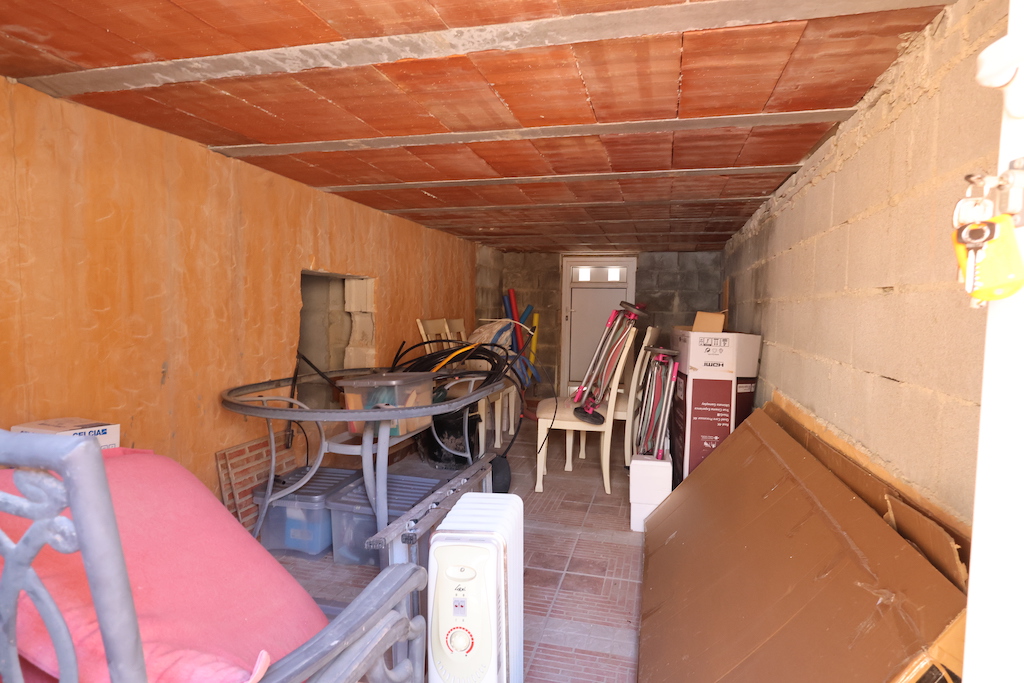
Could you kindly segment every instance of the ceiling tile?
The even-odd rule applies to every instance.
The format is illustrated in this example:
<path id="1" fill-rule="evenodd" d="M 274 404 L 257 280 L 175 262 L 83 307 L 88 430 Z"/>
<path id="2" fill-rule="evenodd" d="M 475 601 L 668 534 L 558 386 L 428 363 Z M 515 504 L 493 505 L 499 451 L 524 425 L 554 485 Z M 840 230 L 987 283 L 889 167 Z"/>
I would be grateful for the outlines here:
<path id="1" fill-rule="evenodd" d="M 437 12 L 449 27 L 462 27 L 534 20 L 559 16 L 559 3 L 555 0 L 504 0 L 500 2 L 482 2 L 478 0 L 430 0 Z"/>
<path id="2" fill-rule="evenodd" d="M 674 118 L 678 108 L 681 42 L 679 33 L 660 36 L 601 41 L 575 44 L 573 48 L 597 118 L 601 122 Z"/>
<path id="3" fill-rule="evenodd" d="M 471 143 L 467 146 L 491 167 L 501 175 L 513 177 L 551 175 L 555 173 L 551 165 L 537 149 L 532 142 L 524 141 L 506 141 Z"/>
<path id="4" fill-rule="evenodd" d="M 479 186 L 474 188 L 474 191 L 487 203 L 498 205 L 510 205 L 519 204 L 528 205 L 534 202 L 519 186 L 511 185 L 493 185 L 491 186 Z"/>
<path id="5" fill-rule="evenodd" d="M 698 176 L 696 177 L 688 177 L 674 178 L 671 193 L 671 199 L 703 199 L 720 197 L 725 188 L 728 176 Z"/>
<path id="6" fill-rule="evenodd" d="M 174 4 L 185 10 L 203 23 L 232 38 L 249 50 L 255 50 L 341 40 L 342 36 L 323 19 L 313 12 L 300 0 L 275 0 L 271 2 L 253 2 L 249 0 L 174 0 Z M 133 8 L 139 6 L 137 0 L 129 0 Z"/>
<path id="7" fill-rule="evenodd" d="M 622 193 L 618 182 L 613 180 L 597 180 L 593 181 L 573 182 L 571 185 L 572 192 L 578 197 L 580 201 L 588 202 L 609 201 L 623 201 Z"/>
<path id="8" fill-rule="evenodd" d="M 274 144 L 296 139 L 302 136 L 303 132 L 289 123 L 208 83 L 178 83 L 142 90 L 151 99 L 197 117 L 261 143 Z"/>
<path id="9" fill-rule="evenodd" d="M 524 194 L 530 198 L 535 204 L 543 204 L 563 202 L 575 202 L 580 200 L 570 188 L 569 183 L 554 183 L 531 183 L 523 184 L 518 186 Z"/>
<path id="10" fill-rule="evenodd" d="M 233 79 L 221 79 L 216 82 L 217 88 L 290 124 L 302 132 L 298 137 L 284 142 L 296 142 L 376 137 L 380 135 L 378 131 L 332 101 L 312 90 L 289 75 L 276 75 Z"/>
<path id="11" fill-rule="evenodd" d="M 359 150 L 348 153 L 354 157 L 383 171 L 403 182 L 418 182 L 444 180 L 443 174 L 404 148 L 390 149 Z"/>
<path id="12" fill-rule="evenodd" d="M 556 172 L 562 174 L 605 172 L 610 172 L 611 168 L 607 153 L 598 136 L 578 136 L 580 137 L 539 139 L 533 141 L 534 146 L 545 158 Z"/>
<path id="13" fill-rule="evenodd" d="M 633 218 L 629 206 L 623 202 L 619 204 L 612 204 L 600 206 L 592 206 L 584 207 L 587 215 L 596 220 L 624 220 Z"/>
<path id="14" fill-rule="evenodd" d="M 478 206 L 483 203 L 481 197 L 476 193 L 475 188 L 465 187 L 439 187 L 426 190 L 420 190 L 423 194 L 433 198 L 440 202 L 442 206 L 450 207 L 459 206 Z"/>
<path id="15" fill-rule="evenodd" d="M 83 36 L 98 44 L 92 50 L 102 49 L 99 44 L 118 37 L 137 46 L 128 63 L 186 58 L 245 51 L 247 46 L 211 26 L 171 0 L 64 0 L 61 5 L 97 28 Z M 48 25 L 53 26 L 52 18 Z"/>
<path id="16" fill-rule="evenodd" d="M 348 111 L 381 133 L 388 136 L 425 134 L 444 132 L 449 130 L 406 93 L 373 67 L 368 66 L 340 69 L 318 69 L 295 74 L 294 79 Z"/>
<path id="17" fill-rule="evenodd" d="M 571 46 L 554 46 L 516 51 L 490 51 L 472 54 L 470 58 L 505 103 L 521 125 L 527 127 L 592 123 L 596 121 Z"/>
<path id="18" fill-rule="evenodd" d="M 655 179 L 621 180 L 619 183 L 624 200 L 628 202 L 637 201 L 649 201 L 664 198 L 670 194 L 674 178 L 659 178 Z"/>
<path id="19" fill-rule="evenodd" d="M 672 167 L 673 147 L 673 132 L 621 135 L 608 135 L 600 136 L 610 161 L 611 168 L 615 171 L 620 172 L 650 170 L 664 170 Z"/>
<path id="20" fill-rule="evenodd" d="M 769 111 L 780 111 L 851 106 L 857 103 L 885 69 L 894 61 L 907 33 L 920 30 L 938 14 L 940 8 L 934 7 L 811 20 L 765 109 Z"/>
<path id="21" fill-rule="evenodd" d="M 837 124 L 831 123 L 818 123 L 786 126 L 766 126 L 753 128 L 737 161 L 738 165 L 763 165 L 799 163 L 821 140 L 824 135 Z"/>
<path id="22" fill-rule="evenodd" d="M 338 185 L 393 183 L 400 182 L 397 177 L 359 158 L 353 152 L 310 152 L 293 155 L 298 159 L 312 166 L 323 169 L 327 172 L 339 178 L 339 181 L 331 184 Z"/>
<path id="23" fill-rule="evenodd" d="M 727 182 L 722 192 L 721 197 L 737 197 L 761 195 L 769 195 L 791 175 L 790 173 L 764 173 L 756 174 L 731 176 L 727 177 Z"/>
<path id="24" fill-rule="evenodd" d="M 308 7 L 346 38 L 358 38 L 441 30 L 447 27 L 428 0 L 303 0 Z"/>
<path id="25" fill-rule="evenodd" d="M 61 5 L 45 0 L 7 0 L 3 6 L 2 28 L 6 43 L 14 45 L 25 43 L 38 45 L 40 49 L 57 58 L 73 63 L 82 68 L 97 68 L 131 63 L 139 60 L 136 55 L 147 52 L 145 48 L 115 33 L 108 33 L 103 26 L 99 25 Z M 155 55 L 150 55 L 148 60 L 160 59 Z"/>
<path id="26" fill-rule="evenodd" d="M 334 174 L 322 168 L 315 167 L 304 161 L 292 156 L 275 156 L 271 157 L 252 157 L 241 160 L 245 162 L 302 183 L 313 186 L 328 186 L 340 184 L 341 178 Z"/>
<path id="27" fill-rule="evenodd" d="M 391 198 L 399 202 L 399 208 L 442 208 L 446 206 L 444 202 L 432 194 L 419 189 L 411 188 L 407 189 L 393 189 L 386 192 L 387 197 Z"/>
<path id="28" fill-rule="evenodd" d="M 33 44 L 29 44 L 13 37 L 11 33 L 0 31 L 0 73 L 11 78 L 23 78 L 69 72 L 79 70 L 79 66 L 72 61 L 51 53 L 43 48 Z"/>
<path id="29" fill-rule="evenodd" d="M 761 112 L 768 100 L 805 28 L 806 22 L 786 22 L 777 24 L 718 29 L 685 33 L 683 37 L 682 68 L 682 82 L 678 116 L 682 118 Z"/>
<path id="30" fill-rule="evenodd" d="M 638 219 L 658 219 L 663 218 L 667 219 L 672 217 L 672 204 L 662 203 L 664 204 L 636 205 L 629 205 L 629 212 L 631 218 Z M 665 195 L 669 194 L 666 191 Z"/>
<path id="31" fill-rule="evenodd" d="M 375 191 L 367 191 L 365 192 L 350 192 L 332 193 L 360 204 L 383 211 L 396 210 L 405 208 L 404 196 L 392 196 L 391 192 Z"/>
<path id="32" fill-rule="evenodd" d="M 672 167 L 677 169 L 696 168 L 719 168 L 737 165 L 737 160 L 749 135 L 750 128 L 729 127 L 706 130 L 688 131 L 675 131 L 673 139 L 673 158 Z"/>
<path id="33" fill-rule="evenodd" d="M 101 110 L 122 118 L 136 122 L 207 145 L 234 145 L 255 143 L 256 140 L 153 99 L 146 95 L 149 90 L 141 90 L 84 94 L 69 98 L 75 102 Z"/>
<path id="34" fill-rule="evenodd" d="M 434 168 L 446 179 L 459 179 L 492 178 L 499 177 L 499 173 L 489 166 L 485 161 L 466 145 L 456 144 L 407 147 L 408 151 Z"/>
<path id="35" fill-rule="evenodd" d="M 517 128 L 521 126 L 480 72 L 465 55 L 438 59 L 410 60 L 378 65 L 377 69 L 399 87 L 449 129 L 453 131 L 467 131 Z"/>

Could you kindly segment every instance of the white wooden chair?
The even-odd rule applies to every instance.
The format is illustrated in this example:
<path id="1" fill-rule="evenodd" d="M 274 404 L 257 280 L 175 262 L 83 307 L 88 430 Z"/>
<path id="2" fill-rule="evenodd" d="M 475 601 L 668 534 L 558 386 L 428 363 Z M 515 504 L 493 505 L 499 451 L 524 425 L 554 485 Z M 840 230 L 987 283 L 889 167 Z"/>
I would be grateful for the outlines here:
<path id="1" fill-rule="evenodd" d="M 430 353 L 451 348 L 453 345 L 448 340 L 466 341 L 466 337 L 464 321 L 460 319 L 417 319 L 417 325 L 419 329 L 422 341 L 426 344 L 424 353 Z M 491 405 L 490 398 L 484 398 L 477 403 L 477 409 L 480 420 L 478 424 L 478 447 L 481 455 L 486 449 L 486 434 L 488 407 Z M 494 399 L 498 401 L 495 416 L 500 408 L 500 399 Z M 496 447 L 500 447 L 500 437 L 496 437 Z M 499 392 L 491 396 L 500 396 L 505 392 Z M 500 430 L 495 428 L 496 435 L 500 435 Z M 460 392 L 464 387 L 454 389 Z"/>
<path id="2" fill-rule="evenodd" d="M 536 410 L 538 422 L 537 477 L 535 489 L 538 493 L 543 491 L 543 477 L 546 473 L 547 449 L 547 442 L 550 430 L 561 429 L 566 431 L 566 471 L 572 471 L 572 452 L 575 432 L 597 432 L 601 434 L 600 456 L 605 492 L 611 494 L 610 477 L 610 456 L 612 432 L 615 421 L 615 407 L 619 399 L 619 392 L 613 388 L 617 387 L 627 358 L 631 354 L 632 345 L 636 332 L 635 328 L 629 330 L 623 350 L 618 360 L 610 385 L 609 397 L 596 410 L 605 416 L 603 424 L 597 425 L 582 421 L 573 414 L 577 404 L 569 397 L 543 399 Z M 581 447 L 581 458 L 586 456 Z M 581 440 L 581 445 L 585 447 L 585 441 Z"/>
<path id="3" fill-rule="evenodd" d="M 511 435 L 515 433 L 518 404 L 518 389 L 513 381 L 505 381 L 506 386 L 502 391 L 491 395 L 485 400 L 491 407 L 491 411 L 484 410 L 482 405 L 480 410 L 481 422 L 481 440 L 486 430 L 486 417 L 489 411 L 494 435 L 494 448 L 501 448 L 503 441 L 503 432 Z M 462 341 L 466 341 L 468 337 L 464 319 L 446 319 L 447 338 Z"/>
<path id="4" fill-rule="evenodd" d="M 448 329 L 444 318 L 437 319 L 417 319 L 417 323 L 422 341 L 427 343 L 424 353 L 431 353 L 449 348 L 450 345 L 440 340 L 448 340 Z"/>

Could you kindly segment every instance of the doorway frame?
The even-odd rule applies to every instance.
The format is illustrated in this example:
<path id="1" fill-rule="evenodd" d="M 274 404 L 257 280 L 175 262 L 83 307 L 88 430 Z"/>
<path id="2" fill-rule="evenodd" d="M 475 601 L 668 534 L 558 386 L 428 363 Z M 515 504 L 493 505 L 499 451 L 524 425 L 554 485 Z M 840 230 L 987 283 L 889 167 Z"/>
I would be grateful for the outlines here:
<path id="1" fill-rule="evenodd" d="M 572 281 L 572 267 L 589 265 L 603 267 L 619 265 L 626 268 L 626 295 L 625 300 L 633 302 L 636 295 L 636 277 L 637 255 L 630 255 L 605 255 L 597 256 L 563 255 L 561 261 L 561 289 L 560 314 L 561 325 L 558 382 L 559 395 L 567 396 L 569 388 L 570 312 Z M 608 282 L 596 282 L 594 283 L 576 283 L 575 287 L 592 288 L 608 287 Z"/>

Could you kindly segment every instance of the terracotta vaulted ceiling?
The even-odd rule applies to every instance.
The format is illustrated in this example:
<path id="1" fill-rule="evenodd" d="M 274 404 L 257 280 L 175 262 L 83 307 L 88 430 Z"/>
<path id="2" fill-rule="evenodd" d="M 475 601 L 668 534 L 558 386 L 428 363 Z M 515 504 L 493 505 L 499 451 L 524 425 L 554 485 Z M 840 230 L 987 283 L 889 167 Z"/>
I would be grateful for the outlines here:
<path id="1" fill-rule="evenodd" d="M 913 34 L 925 27 L 950 0 L 137 0 L 5 0 L 0 9 L 0 73 L 39 90 L 199 142 L 217 152 L 363 204 L 503 250 L 558 252 L 716 251 L 846 117 Z"/>

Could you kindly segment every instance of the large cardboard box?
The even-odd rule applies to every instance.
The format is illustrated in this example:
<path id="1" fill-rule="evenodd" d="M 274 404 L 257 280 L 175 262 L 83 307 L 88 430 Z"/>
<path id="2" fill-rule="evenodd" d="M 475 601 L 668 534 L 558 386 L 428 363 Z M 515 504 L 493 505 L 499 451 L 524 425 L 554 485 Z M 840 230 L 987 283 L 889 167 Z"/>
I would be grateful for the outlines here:
<path id="1" fill-rule="evenodd" d="M 647 517 L 638 668 L 638 683 L 750 683 L 763 681 L 793 683 L 876 683 L 945 680 L 920 676 L 938 661 L 958 674 L 962 656 L 962 622 L 967 596 L 839 479 L 760 410 L 736 429 L 706 462 Z"/>
<path id="2" fill-rule="evenodd" d="M 699 332 L 677 326 L 672 332 L 672 348 L 679 353 L 679 366 L 671 429 L 673 466 L 673 481 L 676 485 L 687 476 L 752 412 L 760 357 L 761 335 L 723 332 Z"/>
<path id="3" fill-rule="evenodd" d="M 16 425 L 11 428 L 11 432 L 23 432 L 78 436 L 95 436 L 99 442 L 101 449 L 120 447 L 120 425 L 74 417 L 70 418 L 57 418 Z"/>

